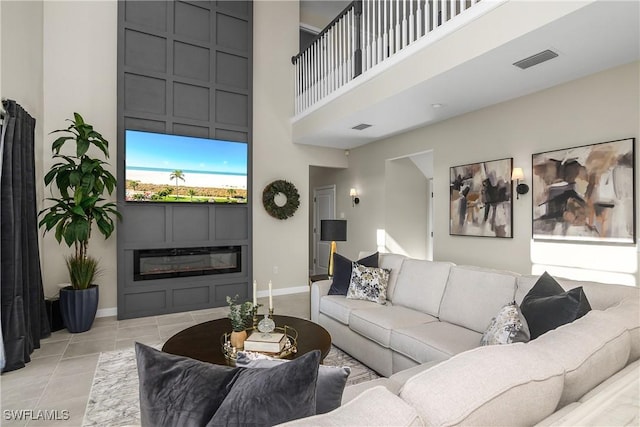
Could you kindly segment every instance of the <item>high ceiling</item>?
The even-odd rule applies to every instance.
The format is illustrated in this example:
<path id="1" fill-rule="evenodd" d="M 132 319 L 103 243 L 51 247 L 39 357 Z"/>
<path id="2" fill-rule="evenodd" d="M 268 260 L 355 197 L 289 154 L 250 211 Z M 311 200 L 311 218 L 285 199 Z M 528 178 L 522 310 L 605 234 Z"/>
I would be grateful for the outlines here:
<path id="1" fill-rule="evenodd" d="M 640 2 L 635 0 L 623 1 L 598 0 L 552 22 L 459 65 L 437 76 L 423 81 L 418 85 L 361 109 L 328 120 L 310 130 L 297 132 L 294 119 L 294 142 L 298 143 L 348 149 L 401 133 L 414 128 L 427 125 L 538 91 L 604 70 L 640 59 Z M 526 70 L 521 70 L 511 65 L 516 61 L 547 48 L 559 53 L 558 57 Z M 316 7 L 328 14 L 332 10 L 339 12 L 345 5 L 341 2 L 302 1 L 300 7 Z M 362 123 L 374 125 L 362 131 L 353 131 L 353 127 Z M 432 104 L 442 104 L 442 108 L 432 108 Z"/>

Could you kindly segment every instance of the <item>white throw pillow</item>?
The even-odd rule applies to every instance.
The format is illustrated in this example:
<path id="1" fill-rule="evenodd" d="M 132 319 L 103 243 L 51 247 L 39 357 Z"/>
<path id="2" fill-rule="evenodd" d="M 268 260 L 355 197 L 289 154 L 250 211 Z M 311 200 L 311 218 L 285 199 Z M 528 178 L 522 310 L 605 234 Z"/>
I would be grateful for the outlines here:
<path id="1" fill-rule="evenodd" d="M 349 299 L 356 299 L 372 301 L 382 305 L 386 303 L 387 288 L 391 269 L 368 267 L 354 262 L 353 265 L 349 288 L 346 297 Z"/>

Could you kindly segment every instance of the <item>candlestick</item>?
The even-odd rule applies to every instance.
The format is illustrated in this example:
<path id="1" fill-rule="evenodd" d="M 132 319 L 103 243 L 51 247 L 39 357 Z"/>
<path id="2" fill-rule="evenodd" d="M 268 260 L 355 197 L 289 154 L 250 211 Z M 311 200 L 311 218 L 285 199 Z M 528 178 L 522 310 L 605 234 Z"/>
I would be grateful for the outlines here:
<path id="1" fill-rule="evenodd" d="M 253 307 L 256 307 L 257 305 L 257 282 L 255 279 L 253 282 Z"/>
<path id="2" fill-rule="evenodd" d="M 272 288 L 272 283 L 273 282 L 269 281 L 268 286 L 269 305 L 269 310 L 272 310 L 273 308 Z"/>

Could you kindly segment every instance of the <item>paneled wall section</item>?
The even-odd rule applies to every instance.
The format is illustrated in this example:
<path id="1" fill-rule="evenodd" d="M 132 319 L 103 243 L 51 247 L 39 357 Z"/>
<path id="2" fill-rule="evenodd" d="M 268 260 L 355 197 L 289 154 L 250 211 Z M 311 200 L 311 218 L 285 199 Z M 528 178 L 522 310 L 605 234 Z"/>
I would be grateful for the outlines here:
<path id="1" fill-rule="evenodd" d="M 252 27 L 252 3 L 243 1 L 131 1 L 118 2 L 118 203 L 123 219 L 118 228 L 118 315 L 121 319 L 197 309 L 224 305 L 226 295 L 248 296 L 251 282 L 251 181 Z M 125 202 L 125 130 L 136 130 L 242 142 L 249 145 L 248 185 L 249 201 L 247 205 L 204 205 Z M 242 246 L 241 273 L 139 281 L 133 281 L 133 250 L 182 247 L 223 246 L 238 245 Z"/>

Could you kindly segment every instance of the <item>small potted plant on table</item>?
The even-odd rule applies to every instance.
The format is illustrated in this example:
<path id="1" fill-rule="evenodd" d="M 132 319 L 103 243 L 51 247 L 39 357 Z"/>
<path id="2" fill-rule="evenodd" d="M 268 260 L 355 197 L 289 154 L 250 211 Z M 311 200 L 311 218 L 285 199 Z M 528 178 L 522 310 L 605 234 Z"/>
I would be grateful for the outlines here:
<path id="1" fill-rule="evenodd" d="M 226 300 L 229 306 L 230 310 L 228 317 L 230 319 L 232 327 L 232 332 L 229 339 L 232 346 L 239 350 L 244 349 L 244 342 L 248 336 L 246 329 L 252 325 L 254 316 L 261 304 L 253 305 L 253 303 L 249 301 L 242 303 L 238 303 L 239 296 L 237 295 L 232 298 L 227 295 Z"/>

